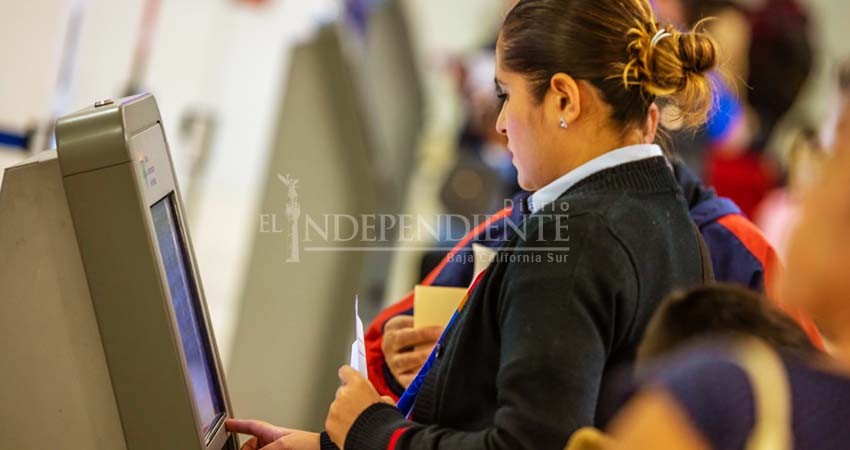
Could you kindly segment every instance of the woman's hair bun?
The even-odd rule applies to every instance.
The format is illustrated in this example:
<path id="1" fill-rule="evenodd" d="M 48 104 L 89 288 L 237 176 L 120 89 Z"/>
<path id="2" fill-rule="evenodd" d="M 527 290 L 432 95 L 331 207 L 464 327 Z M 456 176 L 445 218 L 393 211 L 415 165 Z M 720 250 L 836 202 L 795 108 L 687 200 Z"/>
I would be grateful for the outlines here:
<path id="1" fill-rule="evenodd" d="M 639 86 L 645 94 L 654 97 L 665 97 L 674 102 L 680 114 L 681 123 L 689 128 L 704 123 L 714 103 L 712 81 L 708 73 L 716 68 L 718 59 L 716 44 L 710 36 L 700 30 L 703 22 L 699 22 L 691 32 L 683 33 L 670 26 L 663 28 L 654 25 L 642 25 L 633 27 L 628 33 L 631 40 L 628 47 L 630 59 L 621 72 L 624 84 L 628 87 Z"/>
<path id="2" fill-rule="evenodd" d="M 665 104 L 673 104 L 680 113 L 682 126 L 703 124 L 713 104 L 713 87 L 709 73 L 716 65 L 718 58 L 716 46 L 708 35 L 700 31 L 701 23 L 691 33 L 681 33 L 673 27 L 660 28 L 649 0 L 522 0 L 510 11 L 503 25 L 499 41 L 501 53 L 500 63 L 504 69 L 524 75 L 531 84 L 534 99 L 541 103 L 550 89 L 552 77 L 559 73 L 568 74 L 575 79 L 589 82 L 601 92 L 603 101 L 611 105 L 611 122 L 620 128 L 643 127 L 652 102 L 658 97 L 666 97 Z"/>
<path id="3" fill-rule="evenodd" d="M 716 45 L 712 39 L 706 34 L 701 32 L 692 32 L 684 34 L 678 32 L 677 36 L 679 41 L 679 55 L 686 73 L 704 74 L 709 72 L 717 66 L 717 52 Z"/>

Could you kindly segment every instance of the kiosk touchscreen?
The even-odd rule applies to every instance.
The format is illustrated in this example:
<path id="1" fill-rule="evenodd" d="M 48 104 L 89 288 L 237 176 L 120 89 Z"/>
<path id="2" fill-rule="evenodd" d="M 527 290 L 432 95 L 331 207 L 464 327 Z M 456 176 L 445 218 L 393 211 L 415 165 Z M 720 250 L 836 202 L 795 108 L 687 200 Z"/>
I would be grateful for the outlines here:
<path id="1" fill-rule="evenodd" d="M 0 349 L 4 353 L 3 382 L 0 386 L 2 403 L 16 408 L 0 408 L 0 435 L 11 448 L 41 448 L 45 445 L 100 450 L 233 450 L 239 447 L 236 438 L 225 430 L 223 421 L 231 415 L 230 404 L 187 227 L 184 212 L 156 102 L 148 94 L 114 101 L 103 101 L 57 121 L 57 149 L 7 171 L 0 194 L 0 249 L 8 256 L 0 261 L 0 280 L 9 296 L 3 299 L 4 317 L 0 318 Z"/>
<path id="2" fill-rule="evenodd" d="M 181 343 L 186 360 L 186 365 L 203 433 L 207 435 L 225 415 L 224 403 L 221 394 L 221 389 L 213 362 L 213 357 L 203 324 L 203 316 L 199 310 L 199 305 L 196 286 L 186 265 L 187 257 L 179 228 L 173 197 L 169 196 L 164 198 L 151 207 L 156 237 L 166 275 L 173 308 Z"/>

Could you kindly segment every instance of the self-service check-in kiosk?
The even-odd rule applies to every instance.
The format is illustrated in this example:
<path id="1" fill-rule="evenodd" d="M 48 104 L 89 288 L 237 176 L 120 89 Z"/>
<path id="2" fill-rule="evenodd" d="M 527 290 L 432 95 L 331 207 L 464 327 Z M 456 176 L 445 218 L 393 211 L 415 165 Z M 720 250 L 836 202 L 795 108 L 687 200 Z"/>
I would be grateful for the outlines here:
<path id="1" fill-rule="evenodd" d="M 60 119 L 56 128 L 58 150 L 42 153 L 34 159 L 6 170 L 0 195 L 0 284 L 4 291 L 0 321 L 0 436 L 4 447 L 20 449 L 54 447 L 94 450 L 236 450 L 236 438 L 224 430 L 224 421 L 231 413 L 226 386 L 186 225 L 185 216 L 156 102 L 150 94 L 120 100 L 106 101 Z"/>

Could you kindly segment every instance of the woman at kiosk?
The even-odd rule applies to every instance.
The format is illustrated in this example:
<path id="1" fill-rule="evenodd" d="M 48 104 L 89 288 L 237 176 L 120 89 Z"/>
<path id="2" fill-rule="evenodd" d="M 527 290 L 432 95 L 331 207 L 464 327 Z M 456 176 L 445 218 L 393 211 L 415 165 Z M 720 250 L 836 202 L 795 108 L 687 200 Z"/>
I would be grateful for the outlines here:
<path id="1" fill-rule="evenodd" d="M 280 428 L 254 421 L 229 421 L 229 430 L 255 435 L 243 448 L 294 449 L 340 448 L 351 449 L 561 449 L 577 428 L 601 423 L 610 413 L 603 404 L 612 369 L 630 365 L 649 318 L 662 298 L 675 289 L 692 286 L 710 277 L 700 240 L 673 174 L 660 148 L 652 144 L 658 121 L 657 109 L 650 107 L 658 97 L 675 103 L 686 125 L 702 124 L 712 103 L 712 90 L 706 73 L 715 67 L 716 51 L 712 40 L 700 32 L 683 33 L 657 24 L 648 0 L 521 0 L 507 16 L 497 43 L 496 87 L 503 104 L 496 128 L 507 137 L 522 188 L 533 192 L 519 234 L 504 246 L 491 266 L 477 278 L 421 372 L 395 406 L 382 401 L 370 383 L 347 365 L 339 370 L 342 383 L 326 419 L 327 433 L 316 434 Z"/>

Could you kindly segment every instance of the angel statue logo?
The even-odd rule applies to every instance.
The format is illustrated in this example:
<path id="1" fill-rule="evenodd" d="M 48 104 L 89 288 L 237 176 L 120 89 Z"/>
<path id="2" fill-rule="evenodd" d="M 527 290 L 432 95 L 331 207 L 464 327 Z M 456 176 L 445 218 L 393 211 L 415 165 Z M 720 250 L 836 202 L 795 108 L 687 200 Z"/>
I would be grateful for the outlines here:
<path id="1" fill-rule="evenodd" d="M 278 179 L 288 188 L 288 200 L 285 210 L 285 216 L 289 226 L 289 236 L 290 244 L 289 255 L 285 262 L 300 262 L 300 246 L 299 221 L 301 214 L 301 210 L 297 188 L 299 180 L 288 175 L 282 176 L 278 173 Z"/>

